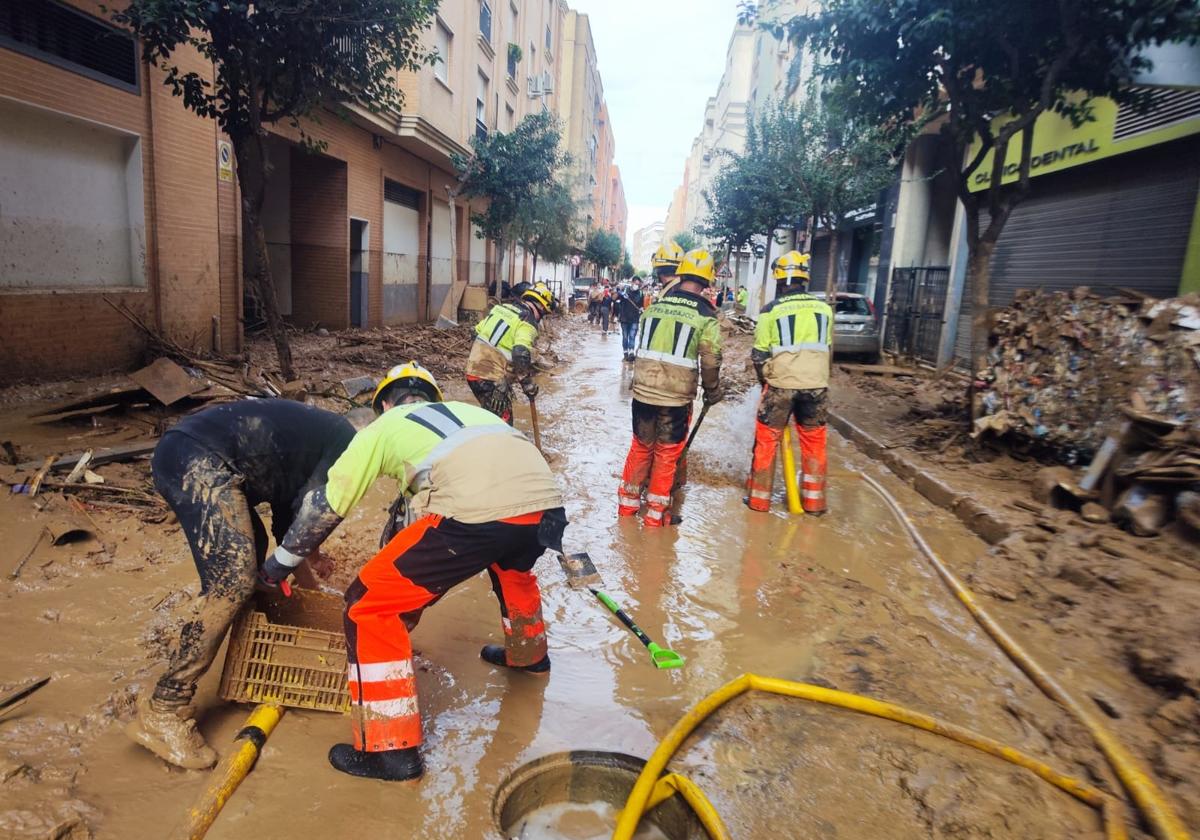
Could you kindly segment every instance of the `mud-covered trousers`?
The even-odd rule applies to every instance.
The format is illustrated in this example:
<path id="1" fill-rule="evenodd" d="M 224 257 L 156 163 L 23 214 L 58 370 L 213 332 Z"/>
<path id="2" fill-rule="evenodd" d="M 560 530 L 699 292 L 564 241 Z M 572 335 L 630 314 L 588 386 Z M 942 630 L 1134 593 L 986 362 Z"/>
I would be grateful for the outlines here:
<path id="1" fill-rule="evenodd" d="M 504 380 L 494 381 L 467 375 L 467 383 L 480 405 L 498 416 L 511 426 L 513 422 L 513 384 Z"/>
<path id="2" fill-rule="evenodd" d="M 686 482 L 686 464 L 681 459 L 691 418 L 691 404 L 680 406 L 657 406 L 634 399 L 632 403 L 632 422 L 633 436 L 618 490 L 619 516 L 635 516 L 640 508 L 642 492 L 644 487 L 647 507 L 643 520 L 645 525 L 655 527 L 669 524 L 679 491 Z"/>
<path id="3" fill-rule="evenodd" d="M 487 569 L 500 605 L 508 664 L 519 666 L 536 664 L 548 653 L 538 582 L 531 570 L 544 549 L 537 536 L 543 511 L 511 519 L 470 525 L 435 515 L 424 516 L 402 530 L 364 566 L 347 592 L 344 618 L 348 655 L 348 683 L 351 700 L 355 749 L 373 752 L 414 747 L 423 742 L 409 635 L 423 612 L 456 585 Z"/>
<path id="4" fill-rule="evenodd" d="M 253 593 L 258 564 L 264 559 L 268 545 L 265 527 L 242 490 L 244 480 L 220 457 L 187 435 L 166 433 L 156 447 L 152 460 L 152 471 L 155 487 L 172 509 L 189 544 L 200 581 L 200 596 L 193 602 L 181 628 L 180 637 L 169 652 L 167 669 L 156 685 L 152 696 L 164 706 L 185 706 L 192 700 L 198 679 L 208 670 L 235 615 Z M 273 523 L 275 533 L 285 532 L 289 523 Z"/>
<path id="5" fill-rule="evenodd" d="M 764 385 L 757 415 L 751 469 L 747 484 L 750 509 L 760 511 L 769 511 L 774 482 L 775 458 L 789 417 L 794 419 L 801 452 L 801 475 L 800 490 L 803 509 L 810 513 L 823 513 L 826 509 L 826 477 L 827 389 L 793 390 Z"/>

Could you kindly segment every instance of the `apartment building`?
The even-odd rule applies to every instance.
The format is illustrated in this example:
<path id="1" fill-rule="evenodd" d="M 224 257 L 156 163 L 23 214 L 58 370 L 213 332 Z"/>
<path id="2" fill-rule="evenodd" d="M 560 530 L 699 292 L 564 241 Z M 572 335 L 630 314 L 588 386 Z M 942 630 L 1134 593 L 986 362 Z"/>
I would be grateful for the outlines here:
<path id="1" fill-rule="evenodd" d="M 163 73 L 142 63 L 136 39 L 109 24 L 99 0 L 19 0 L 0 13 L 0 191 L 6 223 L 0 231 L 0 381 L 115 369 L 139 361 L 144 337 L 103 299 L 121 303 L 180 344 L 225 352 L 239 351 L 244 329 L 259 320 L 259 305 L 247 295 L 243 276 L 255 268 L 244 237 L 231 147 L 212 122 L 195 117 L 162 83 Z M 451 156 L 469 152 L 471 137 L 512 128 L 526 114 L 545 109 L 563 114 L 563 92 L 576 84 L 573 55 L 563 46 L 569 10 L 561 0 L 444 0 L 423 40 L 443 58 L 436 65 L 396 75 L 406 100 L 400 113 L 375 113 L 348 103 L 329 102 L 319 121 L 306 122 L 303 133 L 325 144 L 320 153 L 309 152 L 294 129 L 275 128 L 268 144 L 272 170 L 263 217 L 282 312 L 296 325 L 338 328 L 422 321 L 435 318 L 455 276 L 478 287 L 494 280 L 495 248 L 477 236 L 469 220 L 476 207 L 460 199 L 451 215 L 448 191 L 456 181 Z M 606 205 L 617 204 L 610 159 L 599 162 Z M 195 54 L 182 54 L 181 66 L 210 78 L 214 68 Z M 585 62 L 590 92 L 602 92 L 593 46 Z M 508 260 L 513 279 L 528 262 Z M 597 137 L 598 122 L 591 122 L 588 137 Z"/>
<path id="2" fill-rule="evenodd" d="M 658 221 L 639 229 L 634 233 L 631 252 L 633 262 L 637 270 L 642 271 L 649 269 L 651 265 L 652 257 L 664 240 L 665 222 Z"/>

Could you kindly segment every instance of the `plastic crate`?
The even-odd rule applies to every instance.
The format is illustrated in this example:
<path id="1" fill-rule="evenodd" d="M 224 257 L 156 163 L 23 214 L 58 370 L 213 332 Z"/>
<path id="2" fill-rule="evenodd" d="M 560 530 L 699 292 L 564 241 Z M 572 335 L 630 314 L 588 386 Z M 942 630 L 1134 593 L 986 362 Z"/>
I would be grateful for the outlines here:
<path id="1" fill-rule="evenodd" d="M 261 595 L 237 617 L 232 628 L 219 690 L 220 697 L 228 701 L 253 703 L 272 702 L 288 707 L 346 713 L 351 707 L 346 681 L 347 654 L 342 620 L 343 600 L 340 596 L 296 588 L 291 597 Z"/>

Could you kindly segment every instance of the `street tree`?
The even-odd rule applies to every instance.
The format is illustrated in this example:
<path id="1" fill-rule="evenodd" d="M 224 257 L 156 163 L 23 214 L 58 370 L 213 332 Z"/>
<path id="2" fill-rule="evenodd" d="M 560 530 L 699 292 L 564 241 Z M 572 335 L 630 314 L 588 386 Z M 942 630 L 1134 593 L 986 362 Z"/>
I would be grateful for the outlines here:
<path id="1" fill-rule="evenodd" d="M 562 198 L 548 186 L 567 165 L 567 155 L 560 150 L 560 128 L 554 115 L 547 110 L 525 116 L 511 133 L 494 132 L 481 139 L 473 137 L 471 155 L 454 155 L 453 162 L 459 174 L 458 183 L 450 196 L 452 201 L 459 196 L 485 199 L 488 207 L 482 212 L 472 212 L 471 219 L 485 237 L 495 243 L 497 251 L 497 286 L 503 281 L 507 249 L 517 238 L 522 219 L 529 220 L 534 213 L 540 194 L 552 203 Z"/>
<path id="2" fill-rule="evenodd" d="M 594 228 L 589 235 L 583 253 L 585 259 L 596 264 L 598 270 L 614 269 L 619 267 L 622 261 L 624 253 L 621 240 L 617 233 Z"/>
<path id="3" fill-rule="evenodd" d="M 201 0 L 133 0 L 111 14 L 115 23 L 129 28 L 141 40 L 145 61 L 165 71 L 164 82 L 195 114 L 213 119 L 233 144 L 244 222 L 249 231 L 255 256 L 249 289 L 260 301 L 285 380 L 294 378 L 291 350 L 280 314 L 261 216 L 271 164 L 267 141 L 269 128 L 282 123 L 296 129 L 309 147 L 319 151 L 323 144 L 306 133 L 304 120 L 315 121 L 323 104 L 351 102 L 375 112 L 398 112 L 404 98 L 394 79 L 397 70 L 416 70 L 433 58 L 419 42 L 437 7 L 437 0 L 326 0 L 318 5 L 298 0 L 228 0 L 218 3 Z M 193 48 L 216 69 L 212 80 L 179 64 L 179 50 Z"/>
<path id="4" fill-rule="evenodd" d="M 1195 0 L 1017 0 L 997 4 L 991 0 L 826 0 L 819 12 L 764 25 L 823 56 L 817 73 L 846 87 L 853 109 L 870 124 L 902 132 L 937 123 L 966 214 L 969 283 L 972 291 L 972 356 L 975 371 L 986 368 L 991 260 L 997 242 L 1014 208 L 1029 194 L 1034 124 L 1042 114 L 1057 113 L 1077 126 L 1092 119 L 1092 100 L 1101 95 L 1128 102 L 1144 96 L 1128 86 L 1135 75 L 1151 67 L 1144 48 L 1166 42 L 1198 39 L 1200 16 Z M 978 171 L 988 187 L 973 193 L 969 186 Z"/>
<path id="5" fill-rule="evenodd" d="M 682 231 L 672 236 L 672 241 L 680 247 L 685 252 L 692 250 L 700 246 L 695 234 L 691 231 Z"/>
<path id="6" fill-rule="evenodd" d="M 514 227 L 515 241 L 528 253 L 532 255 L 532 277 L 536 279 L 536 270 L 540 258 L 553 263 L 561 262 L 571 254 L 579 237 L 580 203 L 575 197 L 571 184 L 565 178 L 565 166 L 548 180 L 537 185 L 533 191 L 532 200 L 519 209 Z"/>
<path id="7" fill-rule="evenodd" d="M 624 252 L 624 257 L 620 269 L 619 275 L 620 279 L 629 279 L 633 277 L 636 270 L 633 264 L 630 251 L 627 248 Z"/>

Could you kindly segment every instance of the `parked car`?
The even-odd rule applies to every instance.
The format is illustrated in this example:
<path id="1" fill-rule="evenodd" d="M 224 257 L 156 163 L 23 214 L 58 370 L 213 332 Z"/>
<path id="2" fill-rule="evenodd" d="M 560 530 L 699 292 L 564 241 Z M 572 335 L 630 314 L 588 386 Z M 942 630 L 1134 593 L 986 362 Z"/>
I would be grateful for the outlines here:
<path id="1" fill-rule="evenodd" d="M 838 293 L 836 299 L 834 334 L 834 355 L 855 355 L 870 363 L 877 363 L 880 357 L 881 339 L 872 302 L 860 293 Z"/>

